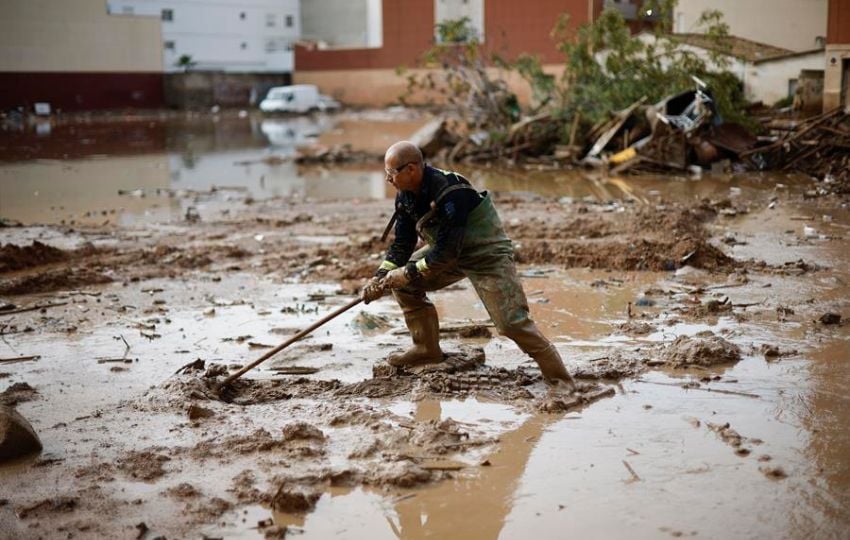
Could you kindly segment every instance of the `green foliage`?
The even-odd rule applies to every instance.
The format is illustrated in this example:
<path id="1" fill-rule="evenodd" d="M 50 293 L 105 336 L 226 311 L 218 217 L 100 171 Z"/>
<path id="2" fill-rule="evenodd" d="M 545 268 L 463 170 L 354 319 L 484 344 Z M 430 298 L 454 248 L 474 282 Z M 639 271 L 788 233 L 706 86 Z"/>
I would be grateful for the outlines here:
<path id="1" fill-rule="evenodd" d="M 408 74 L 403 70 L 397 72 L 407 78 L 407 92 L 399 99 L 406 104 L 414 94 L 420 97 L 425 94 L 451 109 L 462 112 L 460 116 L 468 132 L 484 130 L 490 133 L 490 140 L 498 139 L 519 116 L 519 108 L 515 96 L 509 91 L 503 78 L 491 76 L 486 69 L 493 63 L 486 58 L 477 33 L 468 17 L 440 22 L 436 27 L 437 38 L 431 48 L 421 56 L 424 67 L 439 68 L 439 71 L 422 74 Z"/>
<path id="2" fill-rule="evenodd" d="M 181 68 L 188 73 L 190 69 L 194 67 L 198 63 L 193 60 L 192 55 L 182 54 L 175 63 L 175 66 Z"/>
<path id="3" fill-rule="evenodd" d="M 693 75 L 707 83 L 720 113 L 725 119 L 748 124 L 741 82 L 728 70 L 729 30 L 720 11 L 714 10 L 705 11 L 690 32 L 707 36 L 711 48 L 699 55 L 672 32 L 673 15 L 678 0 L 646 0 L 643 5 L 645 16 L 651 9 L 652 30 L 642 35 L 634 35 L 618 10 L 606 10 L 592 23 L 573 28 L 566 13 L 557 20 L 552 34 L 566 66 L 560 77 L 545 73 L 539 58 L 525 54 L 510 62 L 498 57 L 486 58 L 476 33 L 467 18 L 439 23 L 436 28 L 438 39 L 423 56 L 425 66 L 441 69 L 421 76 L 408 75 L 408 96 L 424 91 L 440 94 L 443 102 L 461 112 L 469 132 L 483 129 L 490 133 L 490 141 L 499 141 L 518 117 L 518 107 L 502 76 L 492 77 L 484 68 L 488 66 L 518 73 L 531 85 L 534 108 L 526 113 L 549 112 L 555 130 L 561 133 L 560 138 L 566 142 L 577 127 L 580 134 L 596 123 L 609 119 L 610 115 L 642 99 L 651 104 L 671 95 L 694 89 Z"/>
<path id="4" fill-rule="evenodd" d="M 652 31 L 642 36 L 633 35 L 619 11 L 606 9 L 592 24 L 584 24 L 574 31 L 570 27 L 568 14 L 559 18 L 552 33 L 564 58 L 566 68 L 558 80 L 548 79 L 540 68 L 521 58 L 516 64 L 518 71 L 531 85 L 535 93 L 548 95 L 551 108 L 556 117 L 573 120 L 579 114 L 585 126 L 607 119 L 612 112 L 620 110 L 645 97 L 650 104 L 664 97 L 694 88 L 693 75 L 708 83 L 721 114 L 727 119 L 742 121 L 744 100 L 740 81 L 726 70 L 728 66 L 728 26 L 718 10 L 705 11 L 691 32 L 707 35 L 713 47 L 707 53 L 707 60 L 699 56 L 672 33 L 672 20 L 677 0 L 648 0 L 644 5 L 644 16 L 650 9 L 655 22 Z"/>
<path id="5" fill-rule="evenodd" d="M 446 20 L 441 22 L 436 25 L 437 32 L 440 43 L 452 43 L 456 44 L 463 43 L 478 43 L 478 36 L 471 24 L 469 17 L 463 17 L 456 20 Z"/>

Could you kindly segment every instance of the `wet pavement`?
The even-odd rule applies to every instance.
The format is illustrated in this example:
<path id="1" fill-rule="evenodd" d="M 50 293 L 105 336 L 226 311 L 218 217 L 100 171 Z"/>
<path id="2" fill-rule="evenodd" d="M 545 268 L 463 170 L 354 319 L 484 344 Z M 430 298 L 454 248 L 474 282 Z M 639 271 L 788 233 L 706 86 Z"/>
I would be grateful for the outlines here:
<path id="1" fill-rule="evenodd" d="M 308 283 L 282 276 L 251 258 L 229 273 L 208 269 L 12 299 L 18 304 L 61 300 L 61 307 L 0 318 L 0 358 L 40 354 L 39 360 L 0 365 L 0 389 L 22 381 L 37 389 L 38 398 L 17 405 L 43 439 L 42 456 L 0 468 L 0 478 L 11 490 L 0 495 L 0 525 L 10 523 L 11 537 L 136 536 L 139 521 L 154 535 L 262 538 L 272 523 L 305 538 L 507 538 L 616 537 L 787 538 L 846 538 L 850 525 L 850 326 L 817 324 L 823 312 L 850 314 L 850 214 L 843 205 L 801 198 L 812 182 L 796 176 L 746 175 L 701 178 L 601 178 L 579 171 L 568 172 L 466 171 L 478 187 L 513 193 L 528 192 L 568 205 L 575 201 L 645 205 L 727 198 L 749 205 L 751 211 L 722 214 L 709 226 L 713 242 L 737 259 L 764 261 L 773 267 L 738 275 L 697 270 L 648 272 L 527 265 L 520 268 L 534 319 L 556 344 L 572 370 L 582 374 L 614 355 L 647 359 L 647 368 L 610 382 L 616 395 L 564 413 L 541 413 L 528 402 L 506 402 L 487 395 L 453 396 L 413 395 L 397 398 L 293 399 L 240 406 L 209 402 L 214 419 L 188 422 L 185 409 L 162 400 L 165 384 L 180 367 L 198 358 L 222 364 L 243 364 L 352 298 L 336 282 Z M 389 196 L 377 167 L 315 168 L 235 162 L 260 159 L 279 146 L 271 138 L 298 139 L 302 133 L 328 133 L 342 142 L 345 132 L 368 133 L 358 118 L 307 129 L 229 128 L 227 134 L 176 128 L 157 151 L 43 161 L 5 161 L 0 166 L 0 216 L 31 224 L 85 219 L 85 214 L 115 208 L 116 214 L 89 216 L 89 223 L 116 222 L 125 234 L 160 233 L 181 226 L 188 205 L 200 207 L 201 216 L 240 211 L 246 196 L 382 200 Z M 329 471 L 378 470 L 414 449 L 389 445 L 371 455 L 359 446 L 376 428 L 336 422 L 340 410 L 374 410 L 396 432 L 451 419 L 470 432 L 469 439 L 490 442 L 447 454 L 416 455 L 413 461 L 445 476 L 417 488 L 371 480 L 346 486 L 315 482 L 319 497 L 314 510 L 287 514 L 242 494 L 234 485 L 244 470 L 253 472 L 260 492 Z M 371 377 L 374 362 L 406 342 L 396 305 L 387 298 L 344 314 L 251 375 L 254 380 L 294 380 L 271 369 L 276 366 L 317 368 L 309 380 L 354 383 Z M 297 418 L 321 427 L 327 439 L 320 452 L 297 454 L 200 454 L 205 442 L 263 429 L 273 433 Z M 653 363 L 675 337 L 710 331 L 741 347 L 743 359 L 732 366 L 673 369 Z M 433 295 L 444 325 L 484 320 L 487 315 L 468 283 Z M 470 344 L 484 347 L 488 365 L 510 369 L 531 365 L 507 339 L 445 337 L 447 350 Z M 28 243 L 35 238 L 65 248 L 79 247 L 92 236 L 49 227 L 0 228 L 0 242 Z M 143 450 L 166 457 L 164 475 L 145 480 L 123 473 L 127 453 Z M 77 510 L 38 513 L 17 523 L 11 514 L 57 494 L 79 498 Z M 732 304 L 732 310 L 694 315 L 693 307 L 712 299 Z M 800 259 L 823 266 L 822 270 L 794 273 L 775 270 Z M 201 199 L 172 198 L 156 189 L 204 191 Z M 296 241 L 333 242 L 320 225 Z M 203 496 L 165 494 L 182 483 L 194 485 Z M 367 331 L 358 322 L 364 312 L 387 324 Z M 187 168 L 184 150 L 200 137 L 199 147 Z M 722 429 L 726 423 L 741 436 L 736 446 Z M 646 331 L 632 332 L 629 323 L 647 323 Z M 547 392 L 541 383 L 529 387 L 537 397 Z M 61 196 L 52 188 L 65 182 L 70 190 Z M 765 356 L 767 345 L 779 348 L 780 356 Z M 118 196 L 118 189 L 146 194 Z M 104 524 L 103 511 L 115 517 Z"/>

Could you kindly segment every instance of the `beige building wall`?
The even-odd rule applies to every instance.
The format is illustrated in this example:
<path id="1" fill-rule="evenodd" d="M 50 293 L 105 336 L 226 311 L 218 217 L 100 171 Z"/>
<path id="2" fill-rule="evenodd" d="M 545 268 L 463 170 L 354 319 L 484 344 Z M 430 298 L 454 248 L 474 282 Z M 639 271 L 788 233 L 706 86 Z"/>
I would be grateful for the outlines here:
<path id="1" fill-rule="evenodd" d="M 323 94 L 329 95 L 348 105 L 371 106 L 384 106 L 398 103 L 401 96 L 407 94 L 407 76 L 412 75 L 421 76 L 431 72 L 438 75 L 438 70 L 415 69 L 409 70 L 401 75 L 394 69 L 355 69 L 351 70 L 296 71 L 293 75 L 293 84 L 315 84 Z M 505 77 L 511 91 L 515 93 L 522 104 L 528 104 L 532 97 L 531 89 L 527 82 L 515 73 L 504 73 L 492 68 L 492 77 Z M 408 101 L 414 104 L 423 104 L 429 101 L 440 102 L 439 95 L 432 93 L 418 92 Z M 543 67 L 545 72 L 559 76 L 563 71 L 563 65 L 547 65 Z"/>
<path id="2" fill-rule="evenodd" d="M 821 45 L 816 42 L 816 38 L 826 36 L 828 0 L 680 0 L 674 14 L 674 30 L 679 33 L 700 32 L 696 24 L 703 11 L 716 9 L 722 12 L 732 35 L 796 51 L 810 50 Z"/>
<path id="3" fill-rule="evenodd" d="M 850 109 L 850 44 L 843 45 L 828 45 L 826 49 L 826 58 L 824 78 L 824 112 L 829 111 L 840 106 Z"/>
<path id="4" fill-rule="evenodd" d="M 161 22 L 158 18 L 107 15 L 105 0 L 0 0 L 0 72 L 162 72 Z"/>

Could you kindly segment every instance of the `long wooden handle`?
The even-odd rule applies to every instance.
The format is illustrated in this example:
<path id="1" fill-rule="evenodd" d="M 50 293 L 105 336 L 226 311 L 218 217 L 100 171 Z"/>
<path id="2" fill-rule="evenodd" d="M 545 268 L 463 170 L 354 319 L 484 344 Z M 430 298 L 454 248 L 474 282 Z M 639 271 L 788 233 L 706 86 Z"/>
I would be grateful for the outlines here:
<path id="1" fill-rule="evenodd" d="M 247 372 L 273 356 L 295 342 L 306 336 L 316 329 L 348 310 L 362 302 L 362 298 L 357 298 L 317 321 L 310 326 L 296 334 L 286 341 L 268 352 L 259 358 L 228 377 L 222 382 L 222 386 L 227 386 Z"/>

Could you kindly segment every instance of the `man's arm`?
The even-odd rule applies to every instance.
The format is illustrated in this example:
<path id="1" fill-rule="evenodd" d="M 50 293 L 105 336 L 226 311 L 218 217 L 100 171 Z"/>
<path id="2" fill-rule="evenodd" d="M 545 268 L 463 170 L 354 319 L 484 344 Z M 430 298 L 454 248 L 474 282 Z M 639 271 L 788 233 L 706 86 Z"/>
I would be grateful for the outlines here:
<path id="1" fill-rule="evenodd" d="M 408 261 L 413 253 L 418 240 L 415 227 L 415 223 L 409 215 L 400 209 L 397 209 L 398 215 L 395 227 L 395 235 L 394 240 L 388 249 L 384 260 L 380 266 L 376 274 L 384 274 L 396 268 L 404 266 Z"/>
<path id="2" fill-rule="evenodd" d="M 462 247 L 469 215 L 480 201 L 480 196 L 474 190 L 462 189 L 448 194 L 439 204 L 437 210 L 440 217 L 440 226 L 437 231 L 434 247 L 427 253 L 425 257 L 416 263 L 408 263 L 406 267 L 407 272 L 411 279 L 415 279 L 421 275 L 435 275 L 454 265 L 459 257 Z"/>

